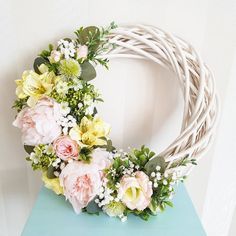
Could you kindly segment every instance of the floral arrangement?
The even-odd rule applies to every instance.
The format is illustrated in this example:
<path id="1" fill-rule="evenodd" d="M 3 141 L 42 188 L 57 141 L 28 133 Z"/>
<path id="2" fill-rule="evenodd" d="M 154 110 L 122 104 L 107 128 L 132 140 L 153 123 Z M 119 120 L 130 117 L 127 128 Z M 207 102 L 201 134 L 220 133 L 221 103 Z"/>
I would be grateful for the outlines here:
<path id="1" fill-rule="evenodd" d="M 52 190 L 57 194 L 62 194 L 72 205 L 76 213 L 85 212 L 92 214 L 98 214 L 101 210 L 112 217 L 118 217 L 124 222 L 127 218 L 128 214 L 132 213 L 146 220 L 152 215 L 164 210 L 166 206 L 172 206 L 171 200 L 174 193 L 174 185 L 186 177 L 178 173 L 178 167 L 196 164 L 196 159 L 189 159 L 188 155 L 182 157 L 181 162 L 166 162 L 163 156 L 157 155 L 144 145 L 138 149 L 131 149 L 127 152 L 116 149 L 109 138 L 110 126 L 98 114 L 96 104 L 103 101 L 100 94 L 90 81 L 96 77 L 95 65 L 100 64 L 108 68 L 108 59 L 101 59 L 100 55 L 115 46 L 109 40 L 109 33 L 117 26 L 113 23 L 105 29 L 92 26 L 76 30 L 74 39 L 67 38 L 59 40 L 56 45 L 49 45 L 48 49 L 42 51 L 34 62 L 32 70 L 24 71 L 21 79 L 16 80 L 16 92 L 17 98 L 13 106 L 18 113 L 13 125 L 21 130 L 24 147 L 28 155 L 25 159 L 30 162 L 33 170 L 40 170 L 42 174 L 42 179 L 46 187 Z"/>

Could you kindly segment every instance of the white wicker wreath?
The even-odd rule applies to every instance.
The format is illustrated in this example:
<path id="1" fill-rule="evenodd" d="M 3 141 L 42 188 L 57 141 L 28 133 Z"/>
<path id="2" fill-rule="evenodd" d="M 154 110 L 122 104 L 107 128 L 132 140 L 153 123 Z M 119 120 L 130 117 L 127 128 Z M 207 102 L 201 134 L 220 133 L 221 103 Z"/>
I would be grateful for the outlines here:
<path id="1" fill-rule="evenodd" d="M 165 149 L 159 155 L 164 157 L 169 167 L 174 162 L 180 160 L 185 156 L 199 160 L 209 148 L 212 142 L 212 138 L 217 120 L 219 107 L 217 95 L 215 89 L 215 83 L 213 75 L 191 44 L 180 38 L 164 31 L 154 26 L 144 25 L 132 25 L 130 26 L 120 27 L 114 30 L 110 36 L 110 42 L 116 45 L 115 49 L 111 49 L 105 56 L 107 58 L 117 58 L 121 57 L 125 58 L 146 59 L 154 62 L 169 70 L 173 71 L 178 79 L 183 94 L 184 102 L 184 108 L 181 131 L 177 138 Z M 177 167 L 182 169 L 182 175 L 188 174 L 193 167 L 192 165 Z"/>
<path id="2" fill-rule="evenodd" d="M 42 51 L 34 61 L 33 69 L 24 71 L 21 79 L 16 80 L 17 87 L 16 92 L 17 98 L 13 106 L 18 113 L 13 125 L 21 129 L 24 147 L 28 155 L 25 159 L 30 162 L 33 169 L 42 171 L 42 179 L 46 187 L 51 189 L 57 194 L 63 194 L 71 203 L 76 213 L 83 211 L 90 213 L 98 213 L 101 209 L 110 216 L 117 216 L 124 222 L 130 212 L 146 220 L 152 215 L 164 210 L 167 205 L 172 206 L 171 199 L 175 191 L 174 185 L 185 178 L 192 168 L 208 149 L 210 145 L 217 119 L 219 107 L 214 85 L 213 75 L 191 45 L 179 38 L 152 26 L 137 25 L 117 28 L 116 24 L 112 23 L 106 28 L 99 28 L 95 26 L 82 27 L 75 31 L 76 39 L 65 38 L 58 41 L 56 45 L 50 44 L 48 49 Z M 157 155 L 147 147 L 135 148 L 125 152 L 114 147 L 109 137 L 110 126 L 99 117 L 96 104 L 103 101 L 99 93 L 90 81 L 96 77 L 96 71 L 94 66 L 98 63 L 108 68 L 108 59 L 122 57 L 138 59 L 148 59 L 174 72 L 178 80 L 183 93 L 184 101 L 184 111 L 181 131 L 177 138 L 164 150 Z"/>

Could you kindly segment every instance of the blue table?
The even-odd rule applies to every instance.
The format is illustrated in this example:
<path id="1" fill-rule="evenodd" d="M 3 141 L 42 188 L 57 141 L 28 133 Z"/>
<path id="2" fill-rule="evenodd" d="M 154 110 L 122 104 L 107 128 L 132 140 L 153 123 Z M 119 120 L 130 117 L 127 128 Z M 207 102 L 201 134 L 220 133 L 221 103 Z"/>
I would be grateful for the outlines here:
<path id="1" fill-rule="evenodd" d="M 114 218 L 110 218 L 106 215 L 102 213 L 98 216 L 94 215 L 89 215 L 85 213 L 78 215 L 75 214 L 69 202 L 66 203 L 63 196 L 57 196 L 52 192 L 44 187 L 42 187 L 37 200 L 23 231 L 22 236 L 81 236 L 141 236 L 152 235 L 161 236 L 206 236 L 203 228 L 193 206 L 191 201 L 183 184 L 178 186 L 174 200 L 174 208 L 168 207 L 165 212 L 161 213 L 155 217 L 151 217 L 148 223 L 134 216 L 129 216 L 127 221 L 123 223 L 118 219 Z"/>

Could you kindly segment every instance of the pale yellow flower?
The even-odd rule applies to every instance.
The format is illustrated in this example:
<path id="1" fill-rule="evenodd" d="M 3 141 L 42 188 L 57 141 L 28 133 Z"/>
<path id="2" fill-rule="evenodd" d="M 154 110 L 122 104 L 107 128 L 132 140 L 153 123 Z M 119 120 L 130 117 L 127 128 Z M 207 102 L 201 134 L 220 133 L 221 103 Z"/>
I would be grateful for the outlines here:
<path id="1" fill-rule="evenodd" d="M 36 100 L 40 99 L 43 95 L 48 95 L 52 92 L 53 87 L 58 80 L 60 80 L 61 79 L 56 76 L 55 76 L 54 72 L 46 72 L 40 75 L 33 71 L 24 71 L 21 80 L 17 80 L 15 81 L 17 85 L 16 91 L 16 95 L 20 98 L 25 98 L 29 96 Z"/>
<path id="2" fill-rule="evenodd" d="M 77 141 L 80 145 L 88 146 L 101 145 L 105 145 L 106 141 L 101 138 L 103 137 L 107 137 L 110 131 L 110 126 L 101 119 L 102 118 L 96 117 L 91 120 L 90 121 L 87 117 L 83 117 L 80 123 L 81 124 L 74 127 L 70 130 L 69 134 L 72 139 Z"/>
<path id="3" fill-rule="evenodd" d="M 42 74 L 49 71 L 49 69 L 45 64 L 41 64 L 38 68 L 39 70 Z"/>
<path id="4" fill-rule="evenodd" d="M 44 181 L 45 187 L 47 187 L 49 189 L 53 190 L 55 193 L 59 195 L 59 194 L 63 194 L 63 189 L 60 185 L 59 178 L 55 178 L 51 179 L 48 178 L 46 172 L 43 172 L 42 177 L 43 183 Z"/>
<path id="5" fill-rule="evenodd" d="M 126 207 L 121 202 L 117 202 L 113 201 L 114 202 L 111 202 L 103 207 L 103 211 L 111 217 L 121 216 L 123 214 Z"/>

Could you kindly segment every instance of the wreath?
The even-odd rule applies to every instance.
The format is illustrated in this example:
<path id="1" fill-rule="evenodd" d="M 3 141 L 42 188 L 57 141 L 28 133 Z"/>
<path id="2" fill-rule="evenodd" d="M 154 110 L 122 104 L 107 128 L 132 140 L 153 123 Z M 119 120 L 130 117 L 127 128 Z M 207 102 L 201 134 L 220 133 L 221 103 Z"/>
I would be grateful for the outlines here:
<path id="1" fill-rule="evenodd" d="M 21 79 L 16 80 L 16 99 L 13 106 L 18 112 L 13 125 L 21 129 L 23 142 L 25 150 L 28 154 L 26 160 L 30 162 L 33 170 L 40 170 L 42 174 L 42 179 L 46 187 L 52 190 L 57 194 L 62 194 L 72 205 L 76 213 L 85 212 L 96 214 L 102 211 L 112 217 L 118 217 L 124 222 L 130 212 L 145 220 L 172 205 L 171 199 L 174 193 L 174 187 L 179 181 L 183 181 L 201 156 L 206 152 L 211 143 L 218 112 L 218 103 L 212 73 L 192 46 L 182 39 L 165 32 L 153 26 L 141 25 L 118 27 L 112 22 L 107 28 L 99 28 L 94 26 L 82 27 L 75 31 L 75 39 L 65 38 L 58 41 L 56 45 L 50 44 L 48 48 L 40 53 L 33 63 L 33 69 L 24 71 Z M 178 136 L 165 150 L 157 154 L 144 145 L 140 148 L 131 149 L 127 152 L 116 149 L 109 138 L 110 125 L 100 118 L 95 104 L 103 102 L 100 94 L 90 81 L 96 77 L 95 65 L 100 64 L 108 69 L 108 59 L 122 57 L 138 59 L 148 59 L 174 72 L 182 90 L 184 101 L 184 108 L 181 132 Z"/>

